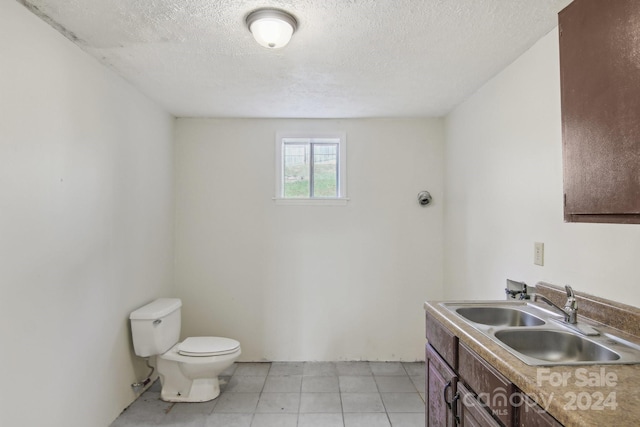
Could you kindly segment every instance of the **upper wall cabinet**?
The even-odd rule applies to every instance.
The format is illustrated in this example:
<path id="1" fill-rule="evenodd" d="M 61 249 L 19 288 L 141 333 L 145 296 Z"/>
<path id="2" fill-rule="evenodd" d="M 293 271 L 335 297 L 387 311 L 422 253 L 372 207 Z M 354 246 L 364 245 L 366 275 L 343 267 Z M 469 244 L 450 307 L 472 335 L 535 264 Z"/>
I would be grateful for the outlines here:
<path id="1" fill-rule="evenodd" d="M 559 13 L 564 185 L 564 208 L 565 222 L 640 223 L 640 0 L 576 0 Z"/>

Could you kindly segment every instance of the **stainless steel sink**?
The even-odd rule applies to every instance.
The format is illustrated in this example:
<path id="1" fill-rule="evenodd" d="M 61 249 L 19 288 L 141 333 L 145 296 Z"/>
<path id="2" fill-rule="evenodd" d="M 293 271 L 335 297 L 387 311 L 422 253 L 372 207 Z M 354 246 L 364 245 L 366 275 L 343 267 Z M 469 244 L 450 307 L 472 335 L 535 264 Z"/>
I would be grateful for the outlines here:
<path id="1" fill-rule="evenodd" d="M 486 306 L 479 306 L 475 307 L 460 307 L 455 310 L 461 316 L 473 322 L 485 325 L 514 327 L 523 326 L 538 326 L 546 324 L 542 319 L 526 312 L 513 308 Z"/>
<path id="2" fill-rule="evenodd" d="M 606 347 L 591 340 L 571 332 L 543 329 L 516 330 L 512 329 L 504 329 L 494 333 L 494 337 L 526 358 L 561 364 L 572 364 L 576 362 L 591 362 L 595 363 L 616 361 L 620 359 L 620 355 Z"/>
<path id="3" fill-rule="evenodd" d="M 603 325 L 591 325 L 582 319 L 576 325 L 564 324 L 563 317 L 541 304 L 529 301 L 464 301 L 458 302 L 452 301 L 439 304 L 444 307 L 491 340 L 527 364 L 537 366 L 608 364 L 640 364 L 640 345 L 634 343 L 620 336 L 619 332 Z M 575 329 L 593 329 L 592 326 L 597 326 L 596 330 L 597 336 L 586 336 Z"/>

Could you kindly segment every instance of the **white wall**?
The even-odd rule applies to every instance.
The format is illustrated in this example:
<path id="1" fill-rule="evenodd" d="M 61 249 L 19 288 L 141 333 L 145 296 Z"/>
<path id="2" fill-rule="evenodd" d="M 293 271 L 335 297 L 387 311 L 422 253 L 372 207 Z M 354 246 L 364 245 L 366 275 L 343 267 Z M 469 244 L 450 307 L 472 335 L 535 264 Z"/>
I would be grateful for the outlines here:
<path id="1" fill-rule="evenodd" d="M 172 159 L 173 119 L 17 2 L 5 0 L 0 6 L 0 332 L 3 342 L 0 359 L 0 424 L 4 426 L 107 426 L 135 397 L 128 385 L 146 376 L 147 370 L 131 353 L 128 312 L 155 297 L 172 293 L 172 234 L 173 230 Z"/>
<path id="2" fill-rule="evenodd" d="M 176 287 L 183 300 L 183 335 L 214 334 L 233 337 L 242 342 L 243 360 L 423 360 L 424 328 L 423 301 L 442 297 L 442 171 L 443 131 L 442 120 L 215 120 L 178 119 L 176 135 Z M 352 199 L 346 207 L 288 206 L 274 205 L 275 133 L 279 131 L 305 131 L 346 131 L 348 144 L 348 196 Z M 417 203 L 417 192 L 427 189 L 434 195 L 434 205 L 423 209 Z"/>
<path id="3" fill-rule="evenodd" d="M 445 221 L 445 293 L 447 298 L 504 298 L 505 278 L 521 279 L 532 285 L 541 280 L 560 285 L 570 284 L 577 290 L 640 306 L 640 225 L 590 224 L 564 223 L 562 205 L 563 197 L 558 32 L 554 30 L 457 108 L 446 118 Z M 533 266 L 533 245 L 535 241 L 545 243 L 545 266 Z"/>

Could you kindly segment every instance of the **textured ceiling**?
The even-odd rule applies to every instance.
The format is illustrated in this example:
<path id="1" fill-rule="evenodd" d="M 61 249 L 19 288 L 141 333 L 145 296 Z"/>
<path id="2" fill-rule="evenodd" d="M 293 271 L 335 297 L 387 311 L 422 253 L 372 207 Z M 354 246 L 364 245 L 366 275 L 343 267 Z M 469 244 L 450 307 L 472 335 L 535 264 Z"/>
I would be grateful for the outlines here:
<path id="1" fill-rule="evenodd" d="M 557 13 L 571 0 L 18 0 L 88 53 L 119 74 L 176 117 L 288 117 L 325 118 L 443 116 L 557 25 Z M 277 51 L 265 49 L 256 43 L 244 24 L 244 18 L 250 11 L 263 6 L 281 7 L 296 16 L 300 25 L 289 46 Z"/>

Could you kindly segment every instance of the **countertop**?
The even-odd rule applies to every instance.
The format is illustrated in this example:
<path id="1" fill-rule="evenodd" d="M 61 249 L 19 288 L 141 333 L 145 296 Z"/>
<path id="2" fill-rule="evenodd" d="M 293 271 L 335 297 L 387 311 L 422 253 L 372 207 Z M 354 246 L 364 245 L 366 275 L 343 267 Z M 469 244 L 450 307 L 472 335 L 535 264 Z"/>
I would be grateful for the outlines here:
<path id="1" fill-rule="evenodd" d="M 571 427 L 620 425 L 631 426 L 640 424 L 640 365 L 600 365 L 566 366 L 529 366 L 498 345 L 472 326 L 440 305 L 441 301 L 433 301 L 424 303 L 424 309 L 454 334 L 465 344 L 476 352 L 497 370 L 565 426 Z M 611 328 L 612 333 L 638 344 L 637 337 Z M 598 324 L 598 328 L 608 330 L 607 326 Z"/>

